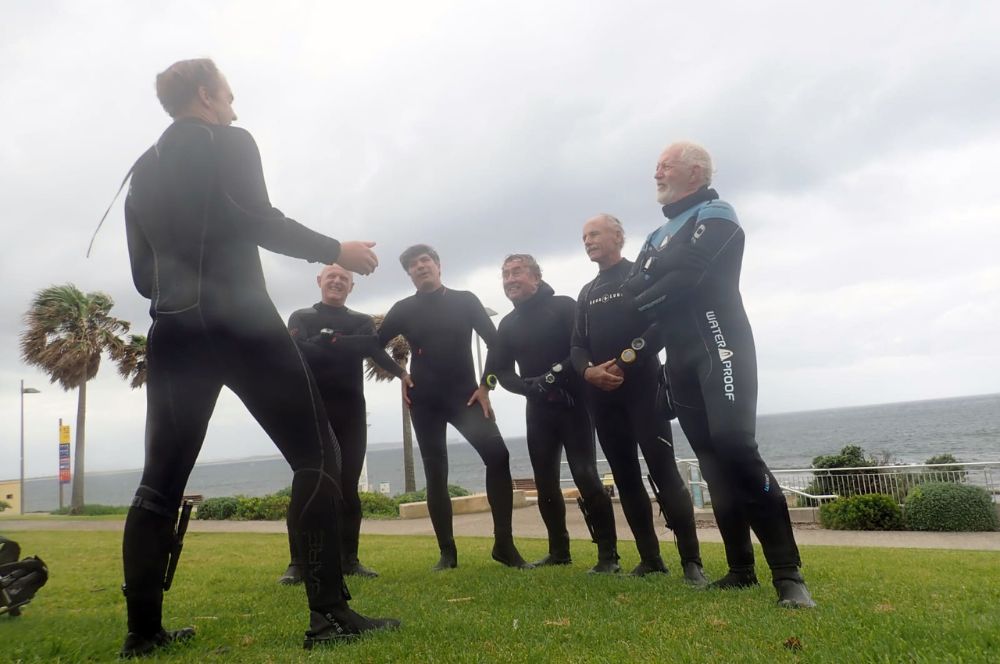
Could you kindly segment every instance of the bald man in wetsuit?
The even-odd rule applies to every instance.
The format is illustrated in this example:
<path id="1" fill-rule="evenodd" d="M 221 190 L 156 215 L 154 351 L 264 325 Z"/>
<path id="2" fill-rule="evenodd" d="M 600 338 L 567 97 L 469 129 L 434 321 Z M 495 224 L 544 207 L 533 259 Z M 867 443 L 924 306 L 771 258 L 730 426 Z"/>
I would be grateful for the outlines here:
<path id="1" fill-rule="evenodd" d="M 346 302 L 354 287 L 353 273 L 334 263 L 324 267 L 317 278 L 322 300 L 308 308 L 295 311 L 288 320 L 289 332 L 298 345 L 316 380 L 332 427 L 341 448 L 341 484 L 343 493 L 341 531 L 341 554 L 344 574 L 371 578 L 379 576 L 376 572 L 361 563 L 358 556 L 362 512 L 358 486 L 367 448 L 367 416 L 363 385 L 363 359 L 369 357 L 384 370 L 404 381 L 409 381 L 409 375 L 379 346 L 375 326 L 371 316 L 346 308 Z M 279 582 L 283 584 L 301 583 L 302 561 L 294 539 L 290 537 L 291 562 Z"/>

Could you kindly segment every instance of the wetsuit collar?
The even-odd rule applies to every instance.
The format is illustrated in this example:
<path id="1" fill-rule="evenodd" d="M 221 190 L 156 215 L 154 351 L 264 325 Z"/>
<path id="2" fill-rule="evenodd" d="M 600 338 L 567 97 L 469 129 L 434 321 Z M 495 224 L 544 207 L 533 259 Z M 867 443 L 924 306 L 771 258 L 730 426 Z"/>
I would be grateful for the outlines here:
<path id="1" fill-rule="evenodd" d="M 443 285 L 437 289 L 433 291 L 427 292 L 419 290 L 416 291 L 416 297 L 431 297 L 442 294 L 448 289 Z"/>
<path id="2" fill-rule="evenodd" d="M 554 295 L 554 291 L 551 286 L 542 280 L 539 284 L 538 288 L 535 293 L 528 298 L 518 303 L 514 304 L 515 309 L 534 306 L 536 303 L 540 303 L 548 299 Z"/>
<path id="3" fill-rule="evenodd" d="M 717 199 L 720 197 L 715 190 L 705 185 L 700 188 L 696 191 L 678 200 L 666 205 L 662 208 L 664 216 L 670 219 L 674 218 L 700 203 Z"/>
<path id="4" fill-rule="evenodd" d="M 319 312 L 324 311 L 332 312 L 343 311 L 347 309 L 346 305 L 337 306 L 329 305 L 321 301 L 313 305 L 314 309 Z"/>

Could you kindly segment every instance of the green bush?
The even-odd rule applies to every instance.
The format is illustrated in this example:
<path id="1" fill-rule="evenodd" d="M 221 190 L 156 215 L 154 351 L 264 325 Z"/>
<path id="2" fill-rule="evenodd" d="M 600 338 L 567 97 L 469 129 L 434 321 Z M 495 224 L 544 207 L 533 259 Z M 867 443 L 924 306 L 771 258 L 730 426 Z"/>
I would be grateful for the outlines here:
<path id="1" fill-rule="evenodd" d="M 426 489 L 421 489 L 416 491 L 399 494 L 393 497 L 393 501 L 398 505 L 406 503 L 419 502 L 426 501 Z M 470 491 L 458 485 L 448 484 L 448 492 L 450 497 L 461 497 L 471 495 Z"/>
<path id="2" fill-rule="evenodd" d="M 50 513 L 60 515 L 91 516 L 106 515 L 127 514 L 130 506 L 116 506 L 97 504 L 84 504 L 79 512 L 71 512 L 71 507 L 65 507 L 54 510 Z"/>
<path id="3" fill-rule="evenodd" d="M 904 506 L 904 520 L 906 527 L 912 530 L 933 531 L 994 531 L 1000 528 L 995 506 L 990 495 L 983 487 L 949 482 L 927 482 L 913 487 L 907 496 Z"/>
<path id="4" fill-rule="evenodd" d="M 290 497 L 273 494 L 262 496 L 236 496 L 239 500 L 235 514 L 232 518 L 239 520 L 282 520 L 286 518 L 290 501 Z"/>
<path id="5" fill-rule="evenodd" d="M 0 512 L 2 512 L 12 507 L 10 504 L 3 500 L 0 500 Z"/>
<path id="6" fill-rule="evenodd" d="M 361 501 L 362 513 L 363 517 L 372 518 L 396 517 L 399 513 L 398 505 L 391 498 L 380 493 L 372 492 L 359 492 L 359 497 Z"/>
<path id="7" fill-rule="evenodd" d="M 899 530 L 903 528 L 902 512 L 900 507 L 891 496 L 883 494 L 863 494 L 838 499 L 820 506 L 820 521 L 823 528 L 842 530 Z"/>
<path id="8" fill-rule="evenodd" d="M 205 499 L 197 508 L 196 518 L 202 520 L 226 520 L 234 518 L 240 502 L 238 498 L 234 497 L 217 497 Z"/>

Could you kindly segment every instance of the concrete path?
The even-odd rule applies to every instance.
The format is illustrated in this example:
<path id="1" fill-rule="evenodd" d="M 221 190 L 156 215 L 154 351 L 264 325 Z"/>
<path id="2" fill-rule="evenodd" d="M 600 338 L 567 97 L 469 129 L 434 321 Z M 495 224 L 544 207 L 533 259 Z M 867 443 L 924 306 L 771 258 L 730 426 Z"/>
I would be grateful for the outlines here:
<path id="1" fill-rule="evenodd" d="M 1000 532 L 986 533 L 953 533 L 834 531 L 796 524 L 796 540 L 801 545 L 946 549 L 1000 551 Z M 0 533 L 31 530 L 58 531 L 122 531 L 124 520 L 76 520 L 66 517 L 36 517 L 28 519 L 7 516 L 0 518 Z M 363 534 L 434 536 L 429 518 L 407 520 L 364 520 L 362 527 Z M 285 533 L 284 522 L 252 521 L 194 521 L 189 526 L 189 532 L 240 532 Z M 513 527 L 516 538 L 546 538 L 546 531 L 535 506 L 513 510 Z M 454 517 L 455 535 L 489 537 L 493 533 L 490 513 L 461 514 Z M 573 504 L 567 504 L 567 526 L 572 539 L 590 539 L 580 511 Z M 706 542 L 722 542 L 719 532 L 710 521 L 699 523 L 699 538 Z M 616 521 L 619 539 L 634 540 L 619 506 L 615 503 Z M 662 519 L 657 516 L 658 532 L 664 542 L 671 539 L 662 524 Z"/>

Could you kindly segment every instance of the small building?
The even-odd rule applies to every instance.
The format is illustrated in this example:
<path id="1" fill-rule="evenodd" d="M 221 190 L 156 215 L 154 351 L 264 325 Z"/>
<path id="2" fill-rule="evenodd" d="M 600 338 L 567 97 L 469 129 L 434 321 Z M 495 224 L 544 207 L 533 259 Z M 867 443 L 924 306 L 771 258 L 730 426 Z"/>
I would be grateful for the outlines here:
<path id="1" fill-rule="evenodd" d="M 20 482 L 19 478 L 11 480 L 0 480 L 0 500 L 6 503 L 10 506 L 6 508 L 0 514 L 21 514 L 21 505 Z"/>

